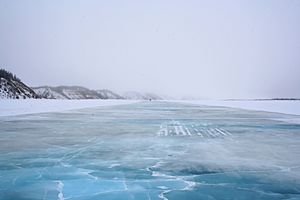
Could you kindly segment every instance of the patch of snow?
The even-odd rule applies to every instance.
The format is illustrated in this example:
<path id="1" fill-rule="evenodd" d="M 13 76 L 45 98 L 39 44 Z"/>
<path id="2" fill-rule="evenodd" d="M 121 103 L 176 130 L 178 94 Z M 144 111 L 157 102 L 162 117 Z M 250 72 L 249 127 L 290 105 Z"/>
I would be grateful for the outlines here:
<path id="1" fill-rule="evenodd" d="M 10 116 L 15 115 L 28 114 L 48 112 L 57 112 L 69 110 L 79 109 L 92 107 L 107 106 L 121 105 L 135 103 L 140 101 L 134 100 L 90 100 L 92 99 L 86 100 L 66 100 L 44 99 L 22 99 L 17 100 L 13 99 L 0 99 L 0 116 Z"/>

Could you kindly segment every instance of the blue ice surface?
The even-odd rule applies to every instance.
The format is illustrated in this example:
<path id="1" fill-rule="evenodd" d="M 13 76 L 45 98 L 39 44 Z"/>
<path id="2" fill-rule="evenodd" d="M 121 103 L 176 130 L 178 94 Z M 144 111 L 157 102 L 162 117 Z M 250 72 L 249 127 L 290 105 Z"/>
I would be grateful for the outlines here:
<path id="1" fill-rule="evenodd" d="M 86 109 L 55 113 L 34 114 L 0 118 L 0 200 L 56 200 L 68 199 L 72 200 L 149 199 L 178 200 L 209 199 L 288 199 L 292 200 L 300 199 L 300 125 L 287 122 L 297 116 L 220 107 L 213 107 L 165 102 L 156 102 L 152 101 L 127 105 Z"/>

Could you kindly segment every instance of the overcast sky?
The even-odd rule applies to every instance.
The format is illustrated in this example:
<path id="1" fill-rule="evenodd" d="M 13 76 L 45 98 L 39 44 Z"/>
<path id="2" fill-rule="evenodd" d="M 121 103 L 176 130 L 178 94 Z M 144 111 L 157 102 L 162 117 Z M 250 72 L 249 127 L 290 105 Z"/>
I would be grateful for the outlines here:
<path id="1" fill-rule="evenodd" d="M 94 89 L 106 88 L 121 92 L 132 90 L 158 93 L 174 96 L 189 96 L 219 98 L 235 98 L 300 97 L 300 0 L 275 0 L 223 1 L 155 0 L 144 0 L 128 1 L 124 0 L 94 1 L 85 0 L 79 1 L 72 0 L 68 1 L 56 0 L 41 1 L 13 0 L 0 0 L 0 67 L 7 69 L 14 73 L 30 86 L 49 85 L 79 85 Z"/>

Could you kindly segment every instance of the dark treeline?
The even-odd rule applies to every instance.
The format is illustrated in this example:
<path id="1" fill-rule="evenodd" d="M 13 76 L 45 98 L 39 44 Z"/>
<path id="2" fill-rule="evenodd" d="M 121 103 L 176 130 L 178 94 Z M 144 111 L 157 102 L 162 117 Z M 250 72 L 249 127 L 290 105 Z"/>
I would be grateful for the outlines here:
<path id="1" fill-rule="evenodd" d="M 10 72 L 4 69 L 0 69 L 0 78 L 10 79 L 13 80 L 18 81 L 22 81 L 14 74 L 13 74 Z"/>

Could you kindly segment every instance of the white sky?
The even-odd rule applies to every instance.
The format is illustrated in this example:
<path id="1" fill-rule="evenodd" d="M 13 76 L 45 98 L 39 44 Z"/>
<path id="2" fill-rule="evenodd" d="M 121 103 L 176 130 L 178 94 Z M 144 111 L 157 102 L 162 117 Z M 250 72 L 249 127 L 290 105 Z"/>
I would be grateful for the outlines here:
<path id="1" fill-rule="evenodd" d="M 147 0 L 126 1 L 122 0 L 96 1 L 68 1 L 54 0 L 42 1 L 0 0 L 0 67 L 10 70 L 30 86 L 49 85 L 79 85 L 95 89 L 107 88 L 120 92 L 133 90 L 177 96 L 185 96 L 223 98 L 257 98 L 280 97 L 300 97 L 300 0 L 267 0 L 205 1 Z"/>

